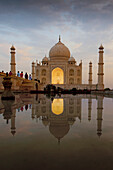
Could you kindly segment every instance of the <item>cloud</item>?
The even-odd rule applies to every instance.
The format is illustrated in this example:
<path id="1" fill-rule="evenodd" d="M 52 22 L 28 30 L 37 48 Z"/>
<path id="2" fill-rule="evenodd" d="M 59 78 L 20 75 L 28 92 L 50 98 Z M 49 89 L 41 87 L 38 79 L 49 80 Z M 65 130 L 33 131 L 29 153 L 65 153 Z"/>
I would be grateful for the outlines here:
<path id="1" fill-rule="evenodd" d="M 17 51 L 16 55 L 17 59 L 17 69 L 26 71 L 31 73 L 31 62 L 36 60 L 40 60 L 46 55 L 48 56 L 50 48 L 58 41 L 58 35 L 60 34 L 63 42 L 70 50 L 71 53 L 75 58 L 78 63 L 82 59 L 83 61 L 84 75 L 86 75 L 88 71 L 88 64 L 91 59 L 93 63 L 98 63 L 98 48 L 101 43 L 103 43 L 105 50 L 105 55 L 107 55 L 106 63 L 106 67 L 109 68 L 109 62 L 113 63 L 112 59 L 113 49 L 112 51 L 113 29 L 113 24 L 112 20 L 113 16 L 113 0 L 80 0 L 42 0 L 43 1 L 35 0 L 25 0 L 21 1 L 13 0 L 1 0 L 0 3 L 0 54 L 1 63 L 0 67 L 8 70 L 10 61 L 10 52 L 9 48 L 13 43 L 16 47 Z M 98 66 L 94 64 L 94 71 L 96 72 L 97 67 Z M 86 80 L 86 79 L 83 75 L 83 79 Z M 106 77 L 106 82 L 108 80 Z M 95 79 L 96 82 L 96 76 Z"/>

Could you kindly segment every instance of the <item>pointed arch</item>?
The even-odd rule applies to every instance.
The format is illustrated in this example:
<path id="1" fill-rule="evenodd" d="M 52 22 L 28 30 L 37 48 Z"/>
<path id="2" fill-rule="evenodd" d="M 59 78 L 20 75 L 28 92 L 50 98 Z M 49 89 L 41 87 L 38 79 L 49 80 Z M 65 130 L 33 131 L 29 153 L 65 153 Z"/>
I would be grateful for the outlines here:
<path id="1" fill-rule="evenodd" d="M 56 68 L 52 71 L 52 84 L 64 84 L 64 73 L 62 69 L 58 67 Z"/>

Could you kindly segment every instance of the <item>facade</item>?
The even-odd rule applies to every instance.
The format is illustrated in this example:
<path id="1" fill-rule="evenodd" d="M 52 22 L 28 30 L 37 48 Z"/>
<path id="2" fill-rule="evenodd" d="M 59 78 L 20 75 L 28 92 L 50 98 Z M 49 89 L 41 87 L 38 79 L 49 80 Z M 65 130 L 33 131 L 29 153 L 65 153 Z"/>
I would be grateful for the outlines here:
<path id="1" fill-rule="evenodd" d="M 35 79 L 39 80 L 40 84 L 40 89 L 42 89 L 48 84 L 53 84 L 57 87 L 60 87 L 68 89 L 72 88 L 83 89 L 98 89 L 100 90 L 104 88 L 103 79 L 103 48 L 102 44 L 99 49 L 99 54 L 98 73 L 98 82 L 97 84 L 93 84 L 92 81 L 92 64 L 90 61 L 89 66 L 89 75 L 88 84 L 82 84 L 82 60 L 77 66 L 76 59 L 75 61 L 74 57 L 70 56 L 70 52 L 68 48 L 62 43 L 60 37 L 59 38 L 59 42 L 52 47 L 49 52 L 49 57 L 44 57 L 41 62 L 37 63 L 32 62 L 32 78 Z"/>
<path id="2" fill-rule="evenodd" d="M 36 90 L 43 90 L 46 85 L 51 84 L 55 85 L 56 87 L 60 87 L 66 89 L 70 89 L 74 88 L 79 89 L 85 89 L 94 90 L 98 89 L 99 90 L 103 90 L 104 88 L 104 80 L 103 82 L 104 75 L 103 68 L 104 64 L 103 59 L 104 47 L 101 45 L 99 48 L 99 52 L 98 73 L 98 80 L 97 84 L 93 84 L 92 75 L 92 62 L 89 63 L 89 75 L 88 84 L 82 84 L 82 61 L 77 65 L 76 61 L 74 57 L 70 56 L 70 52 L 68 48 L 62 43 L 60 38 L 59 36 L 59 41 L 50 49 L 49 53 L 49 57 L 44 57 L 41 62 L 38 63 L 32 62 L 32 80 L 30 80 L 19 77 L 16 76 L 16 67 L 15 56 L 16 50 L 14 46 L 11 47 L 11 63 L 10 63 L 12 75 L 11 74 L 12 80 L 12 89 L 15 90 L 25 91 Z M 5 75 L 4 73 L 0 73 L 0 90 L 3 90 L 4 88 L 2 84 L 3 78 Z"/>
<path id="3" fill-rule="evenodd" d="M 75 57 L 70 57 L 70 52 L 68 48 L 61 42 L 60 37 L 59 38 L 59 42 L 52 47 L 49 53 L 49 57 L 46 57 L 46 56 L 43 58 L 41 63 L 37 63 L 37 64 L 35 67 L 35 78 L 41 81 L 39 82 L 44 85 L 47 84 L 56 84 L 54 85 L 61 84 L 70 84 L 68 85 L 77 84 L 82 84 L 82 61 L 78 66 L 77 64 L 74 58 Z M 34 72 L 31 73 L 34 74 Z M 33 62 L 32 64 L 34 64 Z"/>

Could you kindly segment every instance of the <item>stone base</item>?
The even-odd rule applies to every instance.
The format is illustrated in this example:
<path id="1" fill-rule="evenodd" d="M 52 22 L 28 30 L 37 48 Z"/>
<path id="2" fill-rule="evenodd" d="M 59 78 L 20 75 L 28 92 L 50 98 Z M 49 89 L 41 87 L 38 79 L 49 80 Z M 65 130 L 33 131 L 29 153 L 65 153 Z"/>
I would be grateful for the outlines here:
<path id="1" fill-rule="evenodd" d="M 104 84 L 98 84 L 97 87 L 98 90 L 104 90 Z"/>
<path id="2" fill-rule="evenodd" d="M 97 86 L 96 84 L 88 85 L 90 84 L 55 84 L 53 85 L 57 87 L 56 88 L 60 87 L 61 88 L 69 90 L 70 89 L 76 88 L 78 90 L 85 90 L 83 89 L 92 90 L 96 90 Z M 39 90 L 44 90 L 45 86 L 46 88 L 46 83 L 45 85 L 39 84 Z"/>

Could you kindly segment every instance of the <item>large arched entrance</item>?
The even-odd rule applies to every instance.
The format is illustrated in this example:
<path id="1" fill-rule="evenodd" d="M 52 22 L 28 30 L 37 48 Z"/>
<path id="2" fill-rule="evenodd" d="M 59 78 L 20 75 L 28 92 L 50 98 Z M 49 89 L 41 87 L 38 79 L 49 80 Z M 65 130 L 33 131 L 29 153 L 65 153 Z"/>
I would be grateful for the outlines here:
<path id="1" fill-rule="evenodd" d="M 64 84 L 64 73 L 62 69 L 58 67 L 56 68 L 52 71 L 52 84 Z"/>

